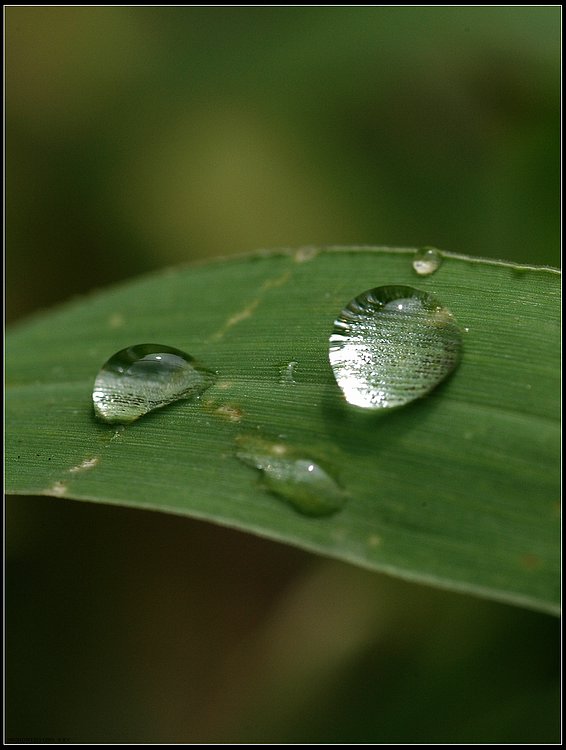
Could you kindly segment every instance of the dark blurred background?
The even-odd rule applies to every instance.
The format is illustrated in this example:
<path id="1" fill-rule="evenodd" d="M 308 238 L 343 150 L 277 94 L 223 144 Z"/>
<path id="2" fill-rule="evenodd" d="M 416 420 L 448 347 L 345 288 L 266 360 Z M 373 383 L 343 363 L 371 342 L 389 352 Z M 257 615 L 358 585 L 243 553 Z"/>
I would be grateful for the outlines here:
<path id="1" fill-rule="evenodd" d="M 312 7 L 308 8 L 150 7 L 10 7 L 6 13 L 8 311 L 11 319 L 87 290 L 168 264 L 271 247 L 328 244 L 434 245 L 451 251 L 525 262 L 559 265 L 560 7 Z"/>
<path id="2" fill-rule="evenodd" d="M 6 8 L 7 319 L 14 322 L 35 310 L 165 265 L 281 246 L 340 244 L 432 245 L 455 252 L 556 266 L 560 263 L 560 6 L 454 7 L 11 7 Z M 239 533 L 184 519 L 47 498 L 11 498 L 8 502 L 7 732 L 10 737 L 66 738 L 74 742 L 554 742 L 558 736 L 558 625 L 551 617 L 399 582 Z"/>

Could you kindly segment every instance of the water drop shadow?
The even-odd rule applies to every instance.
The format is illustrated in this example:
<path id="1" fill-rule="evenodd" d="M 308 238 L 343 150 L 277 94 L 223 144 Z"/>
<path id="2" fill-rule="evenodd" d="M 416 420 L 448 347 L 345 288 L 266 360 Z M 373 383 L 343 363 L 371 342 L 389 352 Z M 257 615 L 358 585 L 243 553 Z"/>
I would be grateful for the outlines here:
<path id="1" fill-rule="evenodd" d="M 351 406 L 344 399 L 334 381 L 329 380 L 324 390 L 322 401 L 322 410 L 328 435 L 344 452 L 359 455 L 378 455 L 384 446 L 400 440 L 405 434 L 416 429 L 422 430 L 423 426 L 442 404 L 443 392 L 449 383 L 442 383 L 429 395 L 394 409 L 373 411 Z"/>

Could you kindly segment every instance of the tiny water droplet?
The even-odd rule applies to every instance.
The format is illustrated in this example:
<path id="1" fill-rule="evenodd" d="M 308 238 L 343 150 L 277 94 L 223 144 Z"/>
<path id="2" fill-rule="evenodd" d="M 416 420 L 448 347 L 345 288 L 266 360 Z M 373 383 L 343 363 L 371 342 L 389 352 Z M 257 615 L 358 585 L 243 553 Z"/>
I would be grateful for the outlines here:
<path id="1" fill-rule="evenodd" d="M 238 449 L 236 453 L 237 458 L 247 465 L 261 471 L 266 489 L 282 498 L 298 511 L 307 516 L 318 517 L 330 515 L 342 509 L 347 499 L 347 494 L 330 474 L 311 456 L 304 452 L 279 441 L 272 442 L 255 436 L 240 436 L 237 440 Z"/>
<path id="2" fill-rule="evenodd" d="M 404 405 L 427 394 L 451 373 L 459 362 L 461 353 L 461 332 L 450 311 L 431 295 L 408 286 L 381 286 L 367 291 L 352 300 L 337 317 L 329 343 L 329 359 L 335 378 L 349 404 L 372 410 L 388 409 Z"/>
<path id="3" fill-rule="evenodd" d="M 149 412 L 181 399 L 188 399 L 198 395 L 208 388 L 215 379 L 215 373 L 204 368 L 189 355 L 175 348 L 158 344 L 140 344 L 123 349 L 112 356 L 102 367 L 95 380 L 93 391 L 93 402 L 96 415 L 105 422 L 114 423 L 129 423 Z"/>
<path id="4" fill-rule="evenodd" d="M 295 375 L 298 366 L 298 362 L 293 360 L 280 366 L 279 368 L 280 378 L 280 383 L 283 385 L 296 385 Z"/>
<path id="5" fill-rule="evenodd" d="M 440 266 L 443 260 L 441 252 L 435 248 L 429 247 L 423 247 L 416 252 L 413 258 L 413 269 L 421 276 L 429 275 L 435 272 Z"/>

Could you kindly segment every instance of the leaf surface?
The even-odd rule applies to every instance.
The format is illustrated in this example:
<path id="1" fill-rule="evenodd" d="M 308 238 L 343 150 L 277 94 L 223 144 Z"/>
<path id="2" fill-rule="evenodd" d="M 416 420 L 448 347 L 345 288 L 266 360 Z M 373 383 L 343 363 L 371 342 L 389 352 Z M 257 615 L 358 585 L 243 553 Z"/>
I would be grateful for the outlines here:
<path id="1" fill-rule="evenodd" d="M 403 577 L 548 611 L 557 611 L 559 598 L 560 394 L 560 274 L 552 269 L 523 267 L 447 254 L 439 270 L 429 277 L 416 276 L 411 262 L 414 249 L 341 248 L 265 253 L 162 272 L 77 300 L 12 328 L 6 343 L 6 491 L 15 494 L 45 494 L 163 511 L 210 520 Z M 371 287 L 391 284 L 412 286 L 433 293 L 451 311 L 464 330 L 464 358 L 455 373 L 427 397 L 382 415 L 368 414 L 345 404 L 328 363 L 328 339 L 338 312 L 354 297 Z M 218 372 L 217 382 L 197 401 L 179 401 L 118 430 L 95 420 L 91 399 L 93 380 L 102 364 L 116 351 L 138 343 L 161 343 L 184 350 Z M 236 458 L 238 440 L 272 441 L 321 460 L 349 496 L 342 511 L 321 519 L 303 516 L 269 490 L 258 471 Z"/>

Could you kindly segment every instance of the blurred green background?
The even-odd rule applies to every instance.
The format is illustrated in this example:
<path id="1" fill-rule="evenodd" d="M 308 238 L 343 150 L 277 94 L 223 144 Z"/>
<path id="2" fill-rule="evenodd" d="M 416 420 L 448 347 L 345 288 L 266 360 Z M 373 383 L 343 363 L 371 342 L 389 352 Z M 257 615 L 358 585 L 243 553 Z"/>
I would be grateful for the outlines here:
<path id="1" fill-rule="evenodd" d="M 7 7 L 6 12 L 7 321 L 98 288 L 162 266 L 272 247 L 333 244 L 432 245 L 455 252 L 557 266 L 560 260 L 560 6 L 454 7 Z M 185 519 L 50 498 L 8 499 L 7 737 L 66 738 L 73 742 L 492 742 L 556 742 L 559 736 L 558 623 L 550 617 L 396 581 L 236 532 Z"/>

